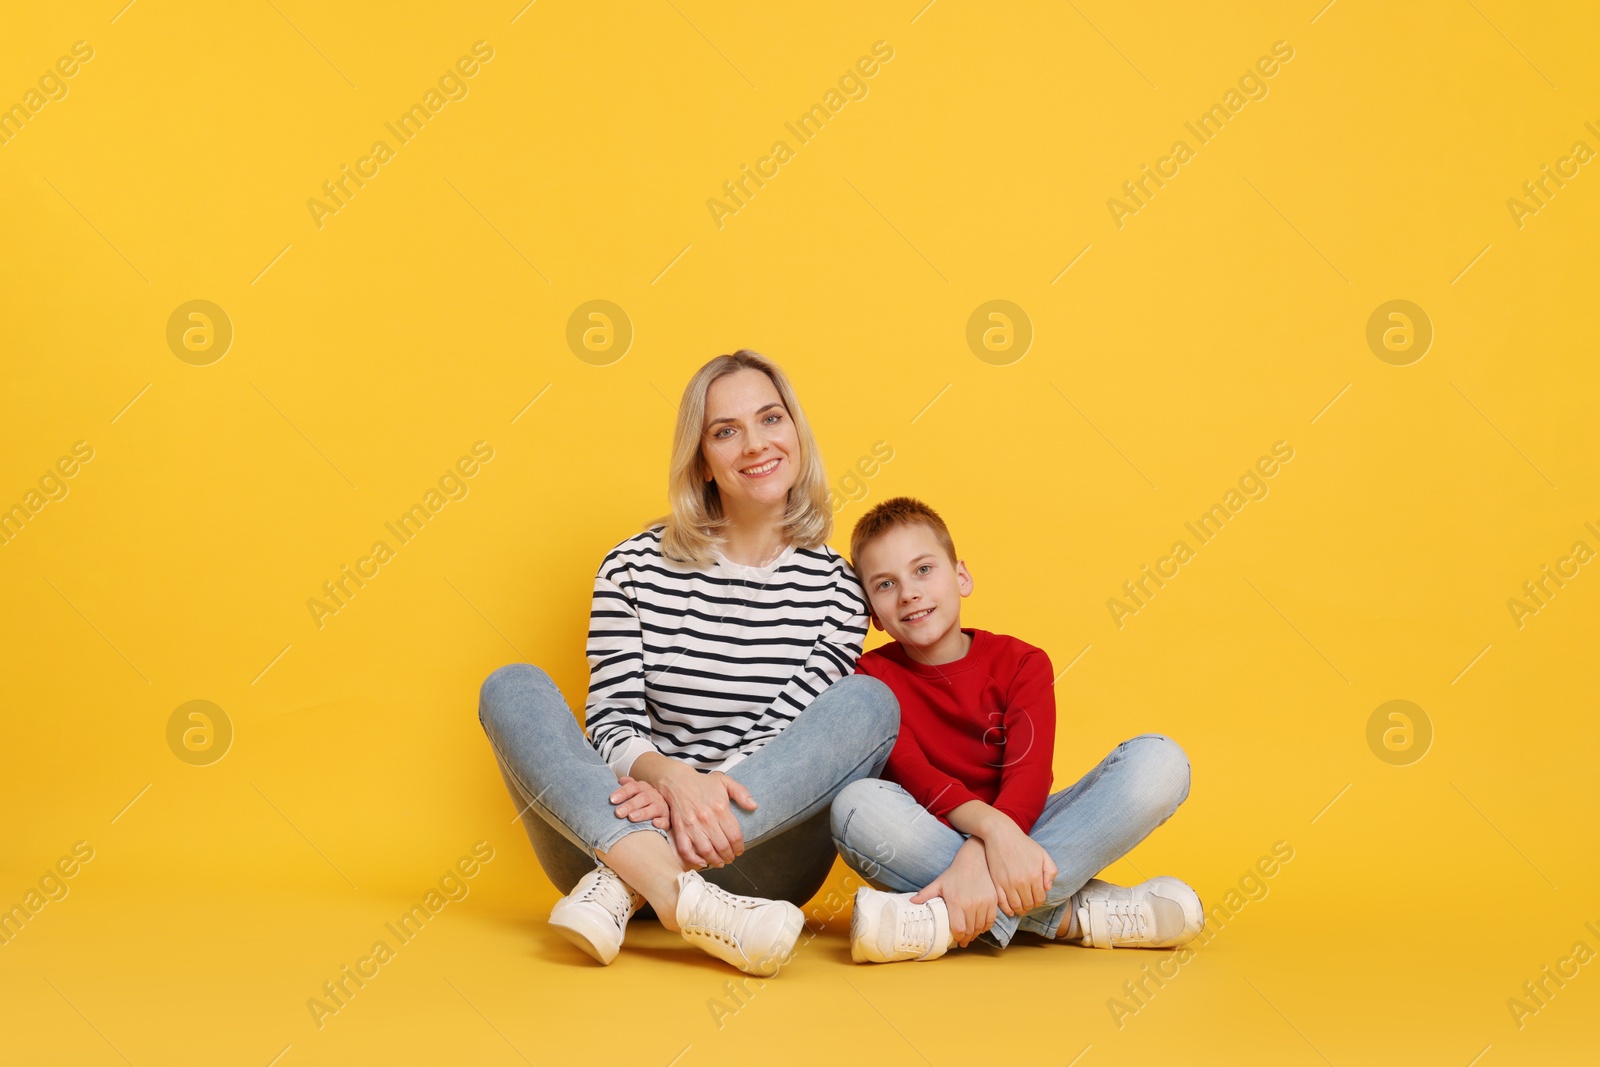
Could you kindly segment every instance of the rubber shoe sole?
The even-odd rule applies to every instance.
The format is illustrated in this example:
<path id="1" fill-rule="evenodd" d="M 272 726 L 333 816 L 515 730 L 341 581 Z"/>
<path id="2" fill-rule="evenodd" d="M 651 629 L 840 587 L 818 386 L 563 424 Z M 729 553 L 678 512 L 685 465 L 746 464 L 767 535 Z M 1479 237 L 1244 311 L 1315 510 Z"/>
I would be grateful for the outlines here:
<path id="1" fill-rule="evenodd" d="M 793 958 L 797 941 L 804 926 L 804 913 L 796 906 L 788 903 L 785 921 L 779 932 L 780 943 L 785 946 L 782 952 L 770 954 L 754 962 L 748 967 L 740 967 L 744 972 L 761 977 L 772 977 L 777 975 L 781 967 Z"/>
<path id="2" fill-rule="evenodd" d="M 616 949 L 610 950 L 590 938 L 588 934 L 578 927 L 567 925 L 552 917 L 550 923 L 565 939 L 582 950 L 602 965 L 610 965 L 618 954 Z"/>
<path id="3" fill-rule="evenodd" d="M 866 925 L 861 899 L 864 888 L 858 888 L 853 904 L 850 931 L 851 957 L 852 962 L 859 964 L 868 962 L 861 948 L 863 936 L 863 929 Z"/>
<path id="4" fill-rule="evenodd" d="M 799 908 L 788 902 L 779 902 L 785 905 L 784 919 L 778 930 L 775 944 L 783 946 L 757 959 L 752 960 L 725 943 L 713 938 L 685 937 L 689 942 L 708 954 L 748 974 L 769 979 L 778 974 L 782 966 L 793 958 L 797 941 L 804 924 L 804 916 Z"/>

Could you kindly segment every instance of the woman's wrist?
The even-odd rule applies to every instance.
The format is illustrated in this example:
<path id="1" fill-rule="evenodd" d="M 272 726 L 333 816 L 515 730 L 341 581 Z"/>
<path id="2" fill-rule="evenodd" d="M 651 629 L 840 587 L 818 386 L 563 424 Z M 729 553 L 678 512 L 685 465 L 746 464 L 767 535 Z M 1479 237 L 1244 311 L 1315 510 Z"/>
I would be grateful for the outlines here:
<path id="1" fill-rule="evenodd" d="M 659 789 L 666 783 L 681 773 L 695 773 L 692 769 L 680 761 L 656 752 L 646 752 L 636 758 L 630 770 L 630 776 L 638 780 L 647 782 Z"/>

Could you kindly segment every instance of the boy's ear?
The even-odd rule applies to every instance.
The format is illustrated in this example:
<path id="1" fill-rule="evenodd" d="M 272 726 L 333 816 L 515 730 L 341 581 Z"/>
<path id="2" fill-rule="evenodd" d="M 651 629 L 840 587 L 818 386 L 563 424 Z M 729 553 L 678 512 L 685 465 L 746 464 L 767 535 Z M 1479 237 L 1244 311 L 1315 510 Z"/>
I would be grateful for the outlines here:
<path id="1" fill-rule="evenodd" d="M 964 561 L 957 560 L 956 569 L 958 580 L 958 591 L 963 598 L 971 595 L 974 585 L 974 580 Z"/>
<path id="2" fill-rule="evenodd" d="M 873 628 L 880 631 L 884 631 L 885 629 L 875 610 L 869 610 L 871 622 Z"/>

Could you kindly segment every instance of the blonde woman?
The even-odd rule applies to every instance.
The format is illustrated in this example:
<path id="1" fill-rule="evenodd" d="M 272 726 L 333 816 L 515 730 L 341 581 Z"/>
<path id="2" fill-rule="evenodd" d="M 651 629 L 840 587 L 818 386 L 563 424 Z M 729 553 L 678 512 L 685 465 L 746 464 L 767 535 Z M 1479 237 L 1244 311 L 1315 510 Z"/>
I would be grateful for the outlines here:
<path id="1" fill-rule="evenodd" d="M 868 608 L 851 566 L 825 543 L 833 526 L 822 459 L 794 392 L 780 368 L 756 352 L 742 350 L 710 360 L 687 384 L 679 410 L 670 474 L 671 514 L 609 552 L 596 575 L 587 650 L 590 673 L 584 732 L 547 674 L 529 663 L 501 667 L 481 687 L 480 718 L 544 871 L 566 895 L 552 910 L 551 925 L 603 964 L 616 958 L 630 917 L 647 901 L 664 927 L 749 974 L 773 975 L 792 951 L 802 925 L 801 905 L 821 887 L 835 856 L 828 817 L 832 798 L 851 781 L 879 774 L 898 733 L 898 705 L 888 685 L 854 670 L 868 624 Z"/>

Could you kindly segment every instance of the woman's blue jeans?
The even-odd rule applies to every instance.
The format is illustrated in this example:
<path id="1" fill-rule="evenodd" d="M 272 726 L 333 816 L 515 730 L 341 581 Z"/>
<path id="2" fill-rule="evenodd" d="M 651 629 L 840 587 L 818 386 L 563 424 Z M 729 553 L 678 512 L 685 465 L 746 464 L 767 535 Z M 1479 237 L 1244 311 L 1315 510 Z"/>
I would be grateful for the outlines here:
<path id="1" fill-rule="evenodd" d="M 825 882 L 835 856 L 829 825 L 831 801 L 847 784 L 880 772 L 897 735 L 900 709 L 890 688 L 867 675 L 849 675 L 823 690 L 787 728 L 725 773 L 746 786 L 758 804 L 754 812 L 729 804 L 744 836 L 745 850 L 731 865 L 701 871 L 704 879 L 736 893 L 805 903 Z M 564 895 L 596 865 L 596 851 L 608 851 L 629 832 L 662 832 L 649 823 L 618 819 L 609 797 L 618 787 L 617 777 L 584 735 L 558 687 L 543 670 L 529 664 L 510 664 L 491 673 L 480 693 L 480 718 L 542 869 Z"/>
<path id="2" fill-rule="evenodd" d="M 1051 795 L 1029 836 L 1048 852 L 1059 871 L 1041 907 L 1023 916 L 1006 916 L 1002 910 L 982 940 L 1005 948 L 1018 928 L 1054 938 L 1071 898 L 1089 879 L 1129 851 L 1172 815 L 1190 792 L 1190 764 L 1182 748 L 1165 735 L 1145 734 L 1122 743 L 1077 783 Z M 931 883 L 949 866 L 967 836 L 937 820 L 896 783 L 865 779 L 843 789 L 832 805 L 832 833 L 840 855 L 872 886 L 889 892 L 917 892 Z"/>

